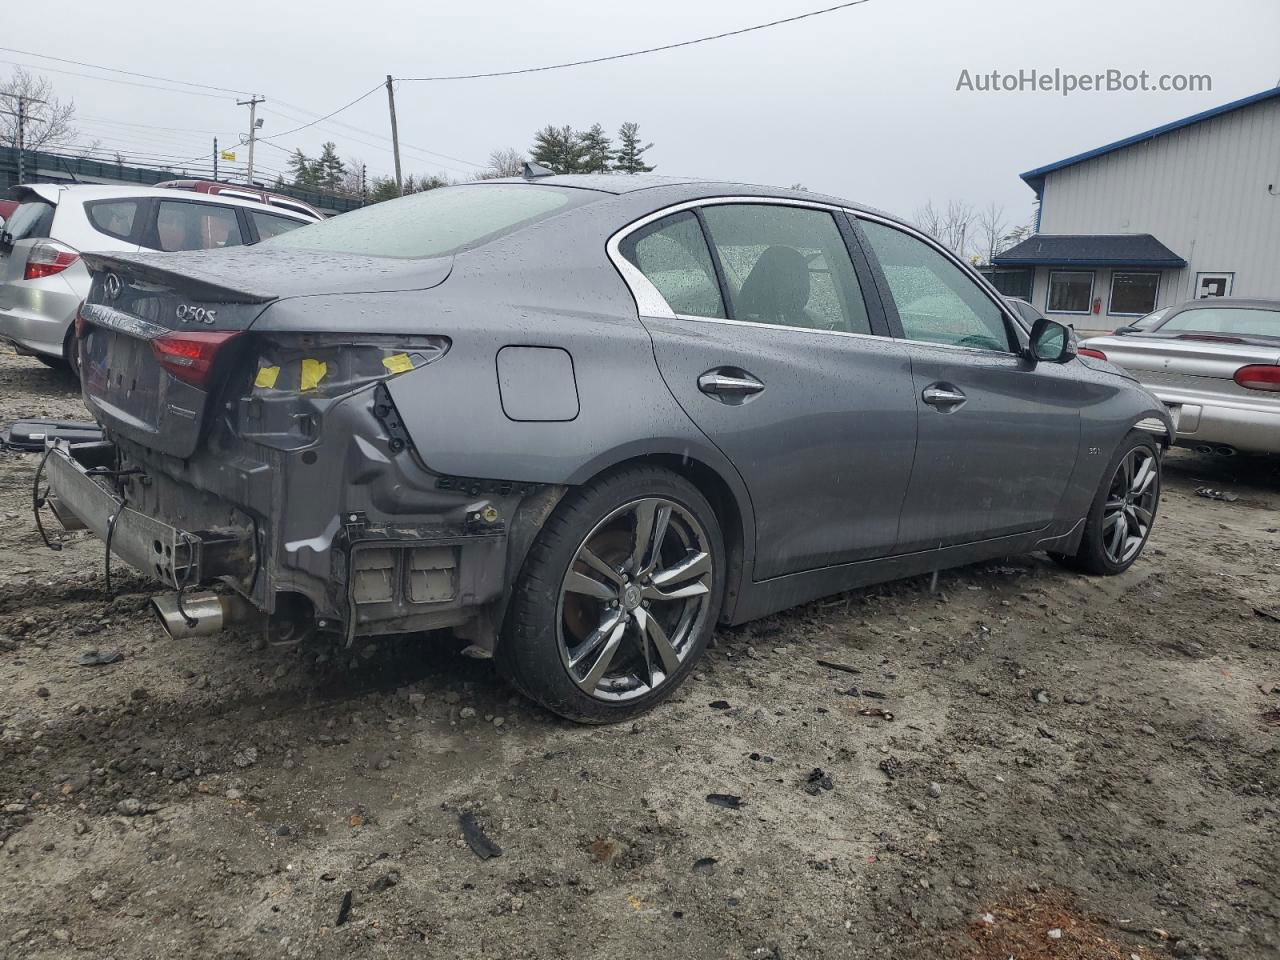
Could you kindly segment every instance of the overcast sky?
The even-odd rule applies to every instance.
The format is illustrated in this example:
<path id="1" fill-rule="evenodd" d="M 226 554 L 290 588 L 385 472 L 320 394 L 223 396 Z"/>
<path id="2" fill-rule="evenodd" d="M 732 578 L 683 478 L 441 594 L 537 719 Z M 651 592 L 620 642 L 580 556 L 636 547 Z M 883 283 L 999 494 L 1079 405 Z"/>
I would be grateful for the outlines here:
<path id="1" fill-rule="evenodd" d="M 497 147 L 525 148 L 541 125 L 638 122 L 659 172 L 786 185 L 796 182 L 908 216 L 928 199 L 1002 203 L 1013 223 L 1030 219 L 1032 195 L 1018 173 L 1280 83 L 1280 1 L 1216 0 L 1212 3 L 1145 0 L 984 0 L 872 0 L 864 5 L 764 31 L 623 61 L 513 78 L 398 84 L 396 96 L 406 172 L 466 176 Z M 53 29 L 11 22 L 0 44 L 76 60 L 262 93 L 265 136 L 276 135 L 352 100 L 384 78 L 496 70 L 604 55 L 724 31 L 820 8 L 833 0 L 736 0 L 732 3 L 657 0 L 628 4 L 563 0 L 494 0 L 472 5 L 390 2 L 225 0 L 213 7 L 63 0 Z M 208 151 L 212 132 L 231 145 L 248 124 L 233 95 L 199 96 L 94 80 L 52 71 L 94 72 L 81 67 L 44 61 L 59 94 L 75 98 L 84 137 L 100 138 L 103 146 L 182 158 Z M 955 91 L 962 68 L 974 73 L 1025 69 L 1210 74 L 1212 91 L 1189 93 L 984 93 Z M 323 140 L 335 140 L 341 155 L 366 161 L 371 176 L 392 171 L 385 93 L 379 92 L 334 119 L 365 131 L 326 122 L 274 143 L 315 153 Z M 288 158 L 283 149 L 259 147 L 259 166 L 280 171 Z M 0 58 L 40 67 L 35 58 L 0 52 Z"/>

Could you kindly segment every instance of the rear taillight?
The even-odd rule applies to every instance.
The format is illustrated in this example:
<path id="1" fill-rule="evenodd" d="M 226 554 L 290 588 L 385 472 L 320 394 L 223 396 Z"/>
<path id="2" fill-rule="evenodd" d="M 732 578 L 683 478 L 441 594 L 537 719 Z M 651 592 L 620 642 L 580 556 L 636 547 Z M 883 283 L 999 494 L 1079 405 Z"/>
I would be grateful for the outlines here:
<path id="1" fill-rule="evenodd" d="M 1248 389 L 1272 392 L 1280 392 L 1280 365 L 1253 364 L 1239 368 L 1234 375 L 1233 379 L 1240 386 Z"/>
<path id="2" fill-rule="evenodd" d="M 238 335 L 238 331 L 221 331 L 217 332 L 189 332 L 168 334 L 151 341 L 152 347 L 162 367 L 175 378 L 198 387 L 204 387 L 208 383 L 217 354 L 229 341 Z"/>
<path id="3" fill-rule="evenodd" d="M 1094 348 L 1081 347 L 1076 350 L 1078 355 L 1105 361 L 1108 359 L 1106 354 L 1102 351 Z"/>
<path id="4" fill-rule="evenodd" d="M 74 264 L 80 257 L 79 253 L 71 247 L 54 240 L 43 240 L 34 244 L 29 251 L 24 273 L 23 280 L 33 280 L 57 274 Z"/>

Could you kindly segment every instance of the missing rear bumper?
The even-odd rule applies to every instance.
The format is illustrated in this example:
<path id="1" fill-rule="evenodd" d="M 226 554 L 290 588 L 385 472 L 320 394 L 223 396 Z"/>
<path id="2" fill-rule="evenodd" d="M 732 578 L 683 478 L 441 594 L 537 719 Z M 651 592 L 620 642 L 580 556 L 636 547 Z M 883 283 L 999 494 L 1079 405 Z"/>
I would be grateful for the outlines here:
<path id="1" fill-rule="evenodd" d="M 225 576 L 238 576 L 255 561 L 252 532 L 192 531 L 181 529 L 131 507 L 125 486 L 111 468 L 115 455 L 114 445 L 108 442 L 77 444 L 57 442 L 48 450 L 44 467 L 50 490 L 47 500 L 54 514 L 67 530 L 88 529 L 108 545 L 108 550 L 138 570 L 177 589 Z"/>

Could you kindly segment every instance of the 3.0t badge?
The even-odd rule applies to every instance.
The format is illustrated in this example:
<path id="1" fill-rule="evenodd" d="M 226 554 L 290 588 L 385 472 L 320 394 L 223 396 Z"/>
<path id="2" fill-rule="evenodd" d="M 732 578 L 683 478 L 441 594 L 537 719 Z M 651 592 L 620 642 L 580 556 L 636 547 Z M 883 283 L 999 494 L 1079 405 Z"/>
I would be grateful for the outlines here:
<path id="1" fill-rule="evenodd" d="M 178 320 L 185 323 L 202 323 L 212 325 L 215 321 L 217 311 L 194 305 L 180 304 L 176 309 L 176 315 Z"/>

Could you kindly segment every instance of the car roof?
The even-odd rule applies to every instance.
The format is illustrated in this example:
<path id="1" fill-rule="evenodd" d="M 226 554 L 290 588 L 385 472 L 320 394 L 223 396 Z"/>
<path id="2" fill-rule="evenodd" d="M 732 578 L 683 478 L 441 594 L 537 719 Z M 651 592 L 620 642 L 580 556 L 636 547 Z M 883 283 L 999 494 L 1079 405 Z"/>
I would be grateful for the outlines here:
<path id="1" fill-rule="evenodd" d="M 77 201 L 141 198 L 159 198 L 168 200 L 236 206 L 277 215 L 300 215 L 301 211 L 237 197 L 165 188 L 86 184 L 23 184 L 14 191 L 28 192 L 50 202 L 60 203 L 66 200 Z"/>
<path id="2" fill-rule="evenodd" d="M 1174 312 L 1182 312 L 1189 309 L 1208 307 L 1221 308 L 1246 308 L 1276 310 L 1280 310 L 1280 299 L 1217 297 L 1210 297 L 1186 301 L 1175 306 Z"/>
<path id="3" fill-rule="evenodd" d="M 813 202 L 843 207 L 906 223 L 902 219 L 870 206 L 843 198 L 802 189 L 787 188 L 768 185 L 685 176 L 668 176 L 649 174 L 604 173 L 600 174 L 561 174 L 537 177 L 515 177 L 476 181 L 461 186 L 492 184 L 513 184 L 546 185 L 588 190 L 620 196 L 651 190 L 663 194 L 662 204 L 720 196 L 762 196 Z"/>

